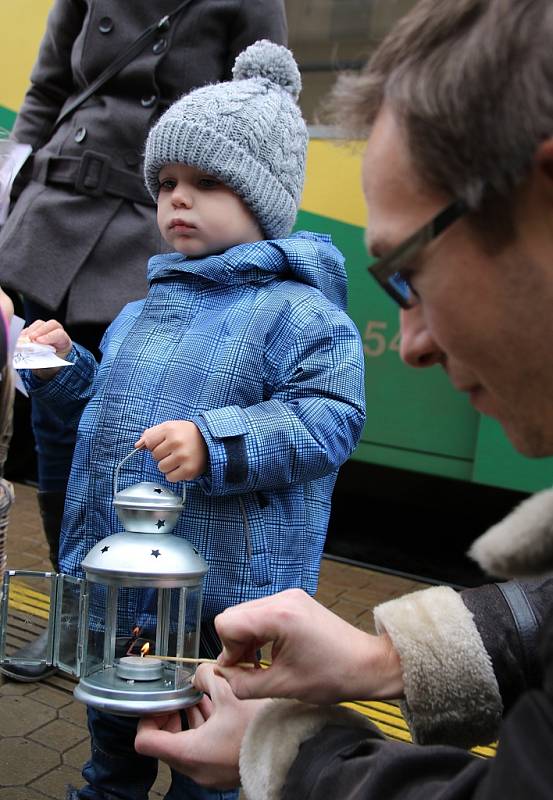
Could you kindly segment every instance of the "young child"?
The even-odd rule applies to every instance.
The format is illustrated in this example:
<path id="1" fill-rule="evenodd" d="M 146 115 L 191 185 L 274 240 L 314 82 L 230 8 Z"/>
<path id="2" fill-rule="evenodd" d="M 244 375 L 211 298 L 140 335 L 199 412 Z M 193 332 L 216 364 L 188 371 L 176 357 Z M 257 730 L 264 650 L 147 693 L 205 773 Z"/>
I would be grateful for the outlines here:
<path id="1" fill-rule="evenodd" d="M 80 576 L 80 562 L 96 541 L 120 528 L 112 508 L 114 468 L 134 446 L 144 445 L 150 452 L 130 460 L 120 475 L 120 488 L 144 480 L 190 481 L 185 508 L 176 532 L 192 541 L 209 563 L 203 598 L 202 655 L 216 656 L 220 649 L 211 620 L 227 606 L 296 586 L 315 593 L 336 471 L 352 452 L 364 422 L 363 352 L 358 333 L 346 313 L 346 276 L 342 257 L 328 237 L 305 232 L 292 234 L 303 184 L 308 131 L 296 103 L 301 77 L 289 50 L 263 40 L 246 49 L 236 60 L 232 81 L 197 89 L 173 104 L 150 131 L 145 150 L 145 183 L 157 202 L 159 230 L 175 252 L 150 258 L 148 267 L 149 291 L 145 300 L 128 304 L 104 334 L 101 365 L 54 321 L 32 323 L 25 335 L 52 346 L 74 366 L 25 376 L 30 390 L 62 414 L 81 416 L 65 511 L 60 554 L 61 570 Z M 156 762 L 139 756 L 133 750 L 135 721 L 88 710 L 93 753 L 83 772 L 89 784 L 74 797 L 146 799 L 156 773 Z M 175 774 L 168 798 L 220 797 Z M 132 590 L 126 611 L 128 631 L 147 617 L 145 594 Z"/>

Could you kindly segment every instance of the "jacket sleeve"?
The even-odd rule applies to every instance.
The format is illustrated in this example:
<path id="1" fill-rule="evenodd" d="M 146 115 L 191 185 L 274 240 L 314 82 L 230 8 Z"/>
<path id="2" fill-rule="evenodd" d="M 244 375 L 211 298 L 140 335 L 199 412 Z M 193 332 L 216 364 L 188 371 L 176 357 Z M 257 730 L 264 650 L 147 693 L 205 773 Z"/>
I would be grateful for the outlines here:
<path id="1" fill-rule="evenodd" d="M 444 743 L 468 747 L 489 743 L 496 738 L 502 716 L 525 690 L 539 685 L 540 676 L 538 640 L 545 610 L 550 606 L 553 578 L 488 585 L 458 593 L 447 587 L 433 587 L 387 602 L 374 609 L 377 630 L 389 633 L 401 658 L 405 689 L 403 709 L 415 741 L 423 744 Z"/>
<path id="2" fill-rule="evenodd" d="M 351 320 L 340 310 L 330 308 L 309 316 L 309 323 L 289 337 L 279 336 L 278 355 L 279 363 L 273 373 L 274 383 L 269 389 L 269 399 L 249 407 L 229 406 L 204 412 L 193 420 L 198 426 L 208 446 L 210 467 L 208 474 L 200 479 L 200 485 L 207 494 L 218 495 L 271 489 L 307 482 L 332 473 L 348 458 L 358 441 L 365 417 L 364 364 L 360 337 Z"/>
<path id="3" fill-rule="evenodd" d="M 342 707 L 316 707 L 293 701 L 276 701 L 258 714 L 247 729 L 240 752 L 240 772 L 243 789 L 249 800 L 327 800 L 332 797 L 346 800 L 433 800 L 462 800 L 473 796 L 475 788 L 482 780 L 489 768 L 489 762 L 473 758 L 468 752 L 455 748 L 421 747 L 385 739 L 371 722 L 360 714 Z"/>
<path id="4" fill-rule="evenodd" d="M 65 101 L 75 90 L 71 60 L 72 47 L 83 25 L 86 7 L 82 0 L 57 0 L 49 14 L 45 33 L 40 46 L 38 57 L 31 74 L 31 83 L 15 122 L 12 134 L 18 141 L 31 145 L 34 151 L 41 147 L 49 138 L 55 121 Z"/>
<path id="5" fill-rule="evenodd" d="M 21 370 L 20 374 L 24 384 L 31 395 L 38 398 L 52 409 L 53 413 L 59 412 L 68 424 L 72 424 L 76 427 L 83 410 L 93 393 L 93 383 L 98 369 L 98 365 L 93 355 L 82 346 L 73 343 L 72 351 L 64 358 L 74 366 L 63 367 L 55 377 L 48 381 L 44 381 L 34 375 L 31 370 Z"/>
<path id="6" fill-rule="evenodd" d="M 245 794 L 252 800 L 326 800 L 333 797 L 343 800 L 494 800 L 501 798 L 531 798 L 535 800 L 549 800 L 553 783 L 553 762 L 551 758 L 551 731 L 553 723 L 552 681 L 546 679 L 543 690 L 526 692 L 509 714 L 501 728 L 497 755 L 490 759 L 476 758 L 464 749 L 448 746 L 418 745 L 386 740 L 372 725 L 353 719 L 361 716 L 343 708 L 324 709 L 289 701 L 266 707 L 247 728 L 240 754 L 240 773 Z M 553 651 L 551 636 L 544 656 L 550 664 Z"/>
<path id="7" fill-rule="evenodd" d="M 229 36 L 229 46 L 226 73 L 230 75 L 236 58 L 246 47 L 261 39 L 267 39 L 278 44 L 287 45 L 288 34 L 286 14 L 284 0 L 242 0 Z"/>

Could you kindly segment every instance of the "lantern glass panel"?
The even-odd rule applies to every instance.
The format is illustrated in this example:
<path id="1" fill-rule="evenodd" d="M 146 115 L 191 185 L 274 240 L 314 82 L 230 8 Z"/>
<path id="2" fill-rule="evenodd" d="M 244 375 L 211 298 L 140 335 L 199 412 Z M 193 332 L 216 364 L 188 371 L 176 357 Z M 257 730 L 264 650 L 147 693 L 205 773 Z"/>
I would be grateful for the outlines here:
<path id="1" fill-rule="evenodd" d="M 79 648 L 82 637 L 81 625 L 83 596 L 83 589 L 86 582 L 81 579 L 66 575 L 59 575 L 57 584 L 56 621 L 53 662 L 56 667 L 75 676 L 79 675 L 82 656 L 82 644 Z"/>
<path id="2" fill-rule="evenodd" d="M 109 634 L 103 621 L 106 617 L 106 602 L 109 588 L 104 585 L 88 581 L 87 596 L 88 617 L 84 623 L 85 630 L 84 635 L 86 644 L 83 667 L 81 671 L 84 675 L 91 674 L 103 668 L 106 648 L 109 641 Z"/>
<path id="3" fill-rule="evenodd" d="M 29 665 L 34 666 L 52 663 L 55 612 L 56 575 L 52 573 L 15 570 L 4 573 L 0 614 L 0 661 L 6 664 Z M 32 646 L 32 651 L 27 653 L 29 646 Z"/>

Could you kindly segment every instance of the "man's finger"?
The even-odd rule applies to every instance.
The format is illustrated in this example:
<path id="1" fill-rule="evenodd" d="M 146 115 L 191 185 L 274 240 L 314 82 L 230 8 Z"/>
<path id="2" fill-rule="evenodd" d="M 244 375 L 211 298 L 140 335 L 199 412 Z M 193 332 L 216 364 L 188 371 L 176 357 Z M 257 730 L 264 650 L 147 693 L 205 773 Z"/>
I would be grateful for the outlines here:
<path id="1" fill-rule="evenodd" d="M 184 741 L 188 732 L 181 732 L 177 734 L 161 730 L 154 725 L 149 724 L 149 719 L 142 719 L 139 724 L 135 742 L 135 749 L 137 753 L 162 760 L 174 767 L 182 770 L 186 763 Z"/>
<path id="2" fill-rule="evenodd" d="M 273 697 L 287 697 L 285 682 L 282 668 L 273 665 L 263 669 L 245 669 L 238 667 L 231 667 L 217 666 L 217 673 L 225 679 L 236 698 L 243 700 Z"/>

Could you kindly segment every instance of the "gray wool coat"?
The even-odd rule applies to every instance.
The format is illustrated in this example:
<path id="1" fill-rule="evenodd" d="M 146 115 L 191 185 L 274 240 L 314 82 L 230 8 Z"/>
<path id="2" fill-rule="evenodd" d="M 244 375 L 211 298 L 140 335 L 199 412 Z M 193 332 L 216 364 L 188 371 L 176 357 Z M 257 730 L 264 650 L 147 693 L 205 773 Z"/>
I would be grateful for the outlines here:
<path id="1" fill-rule="evenodd" d="M 149 128 L 171 102 L 196 86 L 229 79 L 236 56 L 247 46 L 262 37 L 286 45 L 287 29 L 283 0 L 192 0 L 182 13 L 144 50 L 54 131 L 54 123 L 60 111 L 114 60 L 145 29 L 178 6 L 181 0 L 55 0 L 48 18 L 47 27 L 31 77 L 31 84 L 14 125 L 13 136 L 33 147 L 33 161 L 19 185 L 24 185 L 0 234 L 0 283 L 55 311 L 67 294 L 66 323 L 108 323 L 127 302 L 145 296 L 147 258 L 166 249 L 157 228 L 155 207 L 145 190 L 142 178 L 143 147 Z"/>

